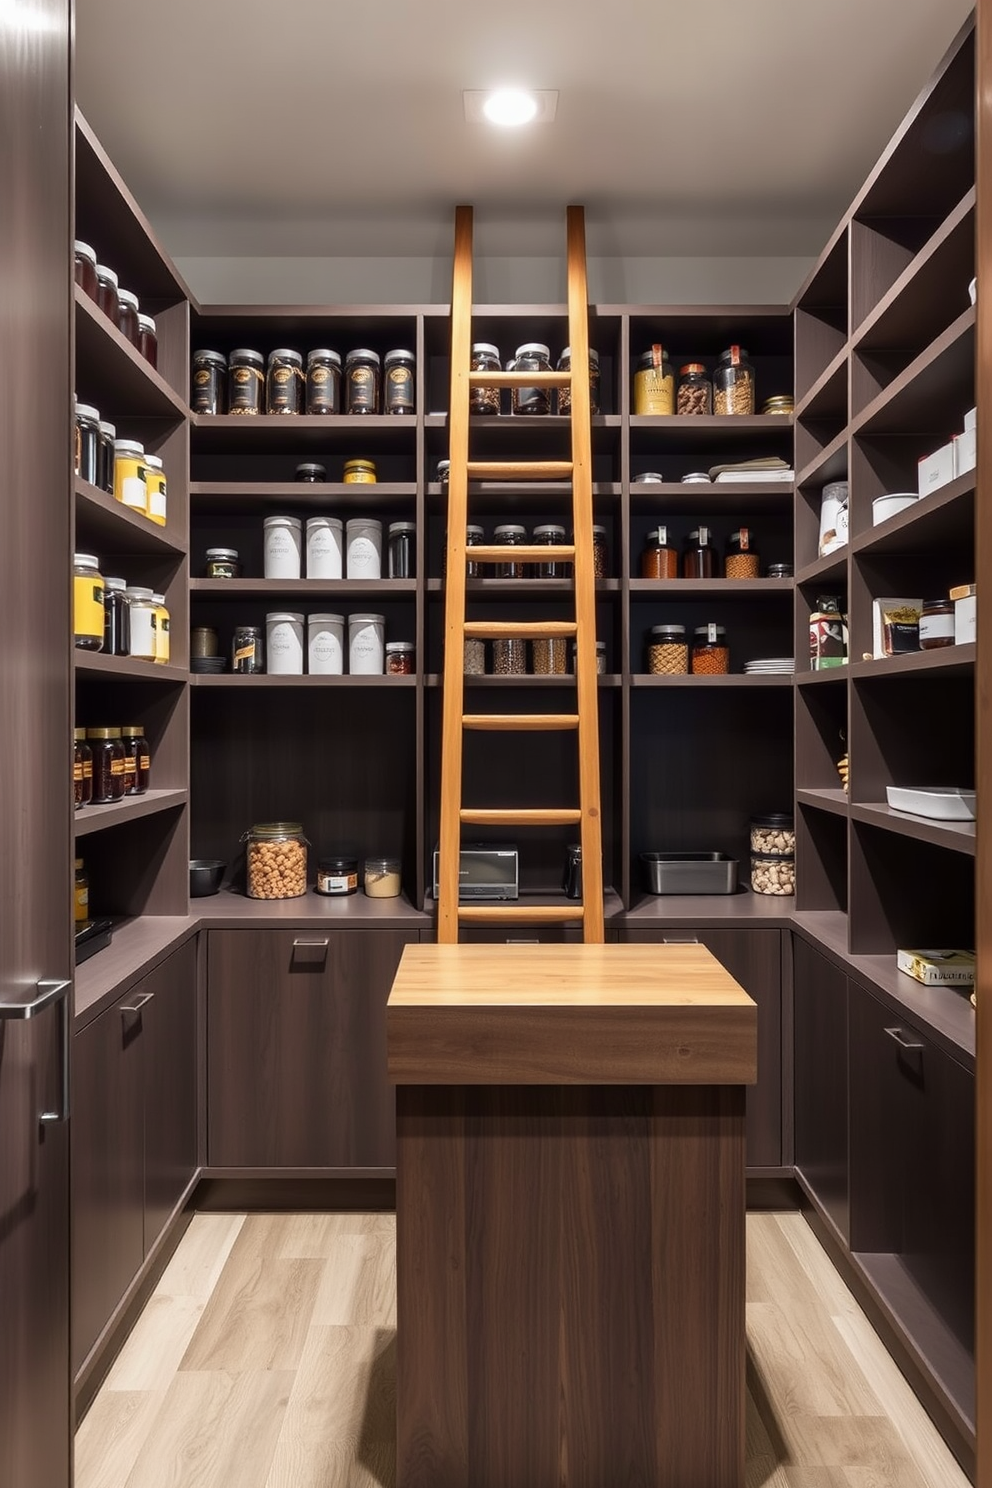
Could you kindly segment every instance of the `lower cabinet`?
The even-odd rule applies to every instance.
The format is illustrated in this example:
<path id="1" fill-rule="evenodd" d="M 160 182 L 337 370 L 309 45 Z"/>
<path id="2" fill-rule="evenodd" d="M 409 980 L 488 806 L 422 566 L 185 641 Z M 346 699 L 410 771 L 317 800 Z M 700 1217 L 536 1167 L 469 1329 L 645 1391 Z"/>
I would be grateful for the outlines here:
<path id="1" fill-rule="evenodd" d="M 667 941 L 695 940 L 709 949 L 758 1005 L 758 1077 L 756 1085 L 748 1089 L 746 1117 L 747 1161 L 749 1168 L 778 1168 L 782 1162 L 782 1066 L 781 931 L 773 929 L 681 929 L 672 925 L 663 932 L 625 929 L 620 934 L 624 942 L 661 944 Z"/>
<path id="2" fill-rule="evenodd" d="M 209 931 L 207 945 L 207 1154 L 210 1168 L 389 1168 L 395 1163 L 395 1102 L 386 1071 L 386 1002 L 404 946 L 420 939 L 416 933 L 356 929 L 317 934 L 267 929 Z"/>
<path id="3" fill-rule="evenodd" d="M 846 1242 L 849 1238 L 848 1099 L 848 979 L 838 967 L 796 934 L 793 939 L 794 991 L 795 1167 Z"/>
<path id="4" fill-rule="evenodd" d="M 117 1003 L 74 1036 L 72 1050 L 73 1112 L 71 1127 L 72 1187 L 72 1344 L 73 1374 L 80 1368 L 174 1210 L 196 1169 L 196 1104 L 195 947 L 190 941 L 132 988 Z"/>

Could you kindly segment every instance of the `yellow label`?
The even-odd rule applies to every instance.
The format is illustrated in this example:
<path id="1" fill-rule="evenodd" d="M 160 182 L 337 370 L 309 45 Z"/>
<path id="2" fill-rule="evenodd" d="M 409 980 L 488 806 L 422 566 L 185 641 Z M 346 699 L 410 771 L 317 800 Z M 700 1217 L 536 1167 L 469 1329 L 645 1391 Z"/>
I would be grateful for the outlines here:
<path id="1" fill-rule="evenodd" d="M 149 754 L 144 753 L 138 756 L 138 761 L 139 769 L 143 772 L 149 771 L 151 762 Z"/>
<path id="2" fill-rule="evenodd" d="M 234 659 L 235 663 L 245 660 L 254 658 L 255 654 L 255 646 L 253 642 L 249 644 L 235 649 L 234 654 Z"/>
<path id="3" fill-rule="evenodd" d="M 126 760 L 122 758 L 115 758 L 111 760 L 110 772 L 112 776 L 123 776 L 126 772 Z"/>
<path id="4" fill-rule="evenodd" d="M 74 634 L 80 636 L 103 638 L 104 629 L 104 584 L 102 579 L 92 575 L 76 575 L 74 579 L 73 589 L 74 607 Z"/>
<path id="5" fill-rule="evenodd" d="M 634 415 L 671 415 L 674 411 L 674 394 L 675 386 L 673 374 L 663 375 L 661 368 L 647 368 L 634 373 Z"/>
<path id="6" fill-rule="evenodd" d="M 368 483 L 373 484 L 377 483 L 375 475 L 373 473 L 365 471 L 345 471 L 343 479 L 343 483 Z"/>
<path id="7" fill-rule="evenodd" d="M 83 762 L 79 761 L 74 763 L 74 769 L 73 776 L 74 782 L 82 782 L 84 779 Z"/>
<path id="8" fill-rule="evenodd" d="M 87 921 L 88 917 L 88 886 L 75 886 L 74 895 L 74 922 L 79 925 Z"/>

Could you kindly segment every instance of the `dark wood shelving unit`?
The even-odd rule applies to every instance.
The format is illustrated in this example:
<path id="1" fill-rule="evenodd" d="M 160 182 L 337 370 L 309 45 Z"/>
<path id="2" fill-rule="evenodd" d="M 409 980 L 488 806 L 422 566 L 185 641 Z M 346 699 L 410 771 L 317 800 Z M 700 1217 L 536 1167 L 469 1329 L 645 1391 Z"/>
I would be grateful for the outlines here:
<path id="1" fill-rule="evenodd" d="M 846 478 L 848 462 L 848 432 L 846 428 L 839 433 L 831 437 L 807 462 L 805 466 L 796 470 L 796 486 L 803 486 L 815 484 L 821 486 L 836 480 Z"/>
<path id="2" fill-rule="evenodd" d="M 109 655 L 97 652 L 76 652 L 75 657 L 75 669 L 77 678 L 99 678 L 112 677 L 132 679 L 150 683 L 184 684 L 187 680 L 187 672 L 178 666 L 159 664 L 135 658 Z"/>
<path id="3" fill-rule="evenodd" d="M 76 476 L 74 485 L 77 540 L 97 546 L 103 554 L 144 554 L 150 557 L 177 558 L 186 553 L 185 537 L 168 525 L 163 528 L 125 507 L 112 496 Z"/>
<path id="4" fill-rule="evenodd" d="M 846 421 L 847 393 L 848 347 L 845 343 L 820 375 L 795 409 L 795 420 L 827 418 L 839 418 Z"/>
<path id="5" fill-rule="evenodd" d="M 948 676 L 973 669 L 976 657 L 976 648 L 974 642 L 937 650 L 851 663 L 847 670 L 854 680 L 899 678 L 910 677 L 922 673 Z"/>
<path id="6" fill-rule="evenodd" d="M 248 597 L 317 599 L 387 599 L 413 596 L 417 591 L 416 581 L 411 579 L 349 580 L 320 580 L 316 579 L 280 580 L 259 578 L 221 579 L 192 578 L 189 583 L 191 597 L 201 596 L 234 601 Z"/>
<path id="7" fill-rule="evenodd" d="M 841 787 L 833 788 L 815 788 L 804 787 L 796 789 L 796 800 L 800 804 L 846 817 L 849 811 L 849 799 L 847 794 Z"/>
<path id="8" fill-rule="evenodd" d="M 816 583 L 831 583 L 846 577 L 848 551 L 846 546 L 821 557 L 797 571 L 795 581 L 798 586 Z"/>
<path id="9" fill-rule="evenodd" d="M 896 810 L 883 803 L 852 803 L 850 809 L 852 819 L 866 822 L 892 832 L 973 856 L 975 852 L 975 822 L 940 821 Z"/>
<path id="10" fill-rule="evenodd" d="M 185 790 L 149 789 L 145 794 L 126 798 L 119 802 L 85 807 L 74 815 L 74 836 L 78 840 L 91 834 L 142 818 L 177 809 L 187 804 L 189 793 Z"/>
<path id="11" fill-rule="evenodd" d="M 199 674 L 193 673 L 189 679 L 191 686 L 198 688 L 238 688 L 251 689 L 260 688 L 309 689 L 346 688 L 396 690 L 415 687 L 417 680 L 416 676 L 356 675 L 281 675 Z"/>
<path id="12" fill-rule="evenodd" d="M 77 284 L 74 288 L 76 353 L 80 370 L 78 394 L 82 400 L 96 403 L 104 417 L 126 410 L 130 416 L 144 418 L 185 419 L 188 410 L 185 402 Z"/>
<path id="13" fill-rule="evenodd" d="M 974 498 L 977 472 L 971 470 L 932 493 L 920 499 L 917 504 L 877 525 L 866 529 L 854 536 L 851 544 L 852 552 L 859 555 L 894 555 L 927 553 L 936 545 L 955 544 L 964 548 L 971 542 L 974 529 Z"/>

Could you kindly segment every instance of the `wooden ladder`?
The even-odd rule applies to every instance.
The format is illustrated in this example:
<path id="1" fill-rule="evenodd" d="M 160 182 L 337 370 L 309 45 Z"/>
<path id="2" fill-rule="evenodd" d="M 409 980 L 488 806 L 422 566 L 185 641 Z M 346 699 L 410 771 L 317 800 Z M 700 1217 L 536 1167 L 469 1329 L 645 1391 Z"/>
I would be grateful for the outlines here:
<path id="1" fill-rule="evenodd" d="M 472 208 L 456 208 L 452 312 L 452 336 L 442 741 L 442 780 L 439 844 L 438 943 L 456 943 L 460 923 L 548 924 L 581 921 L 585 942 L 604 942 L 592 494 L 588 305 L 583 208 L 567 208 L 568 313 L 571 372 L 472 372 Z M 472 478 L 524 483 L 568 479 L 572 485 L 573 544 L 513 547 L 513 562 L 573 562 L 575 621 L 466 621 L 468 489 Z M 461 825 L 530 827 L 577 825 L 582 849 L 582 901 L 561 905 L 459 905 Z M 465 730 L 519 731 L 570 730 L 577 733 L 579 804 L 575 809 L 497 809 L 462 806 L 463 738 Z M 576 639 L 576 713 L 464 713 L 464 643 L 466 639 L 537 639 L 559 637 Z M 477 386 L 571 388 L 571 460 L 527 462 L 476 461 L 469 456 L 470 389 Z M 471 562 L 506 562 L 505 547 L 472 545 Z"/>

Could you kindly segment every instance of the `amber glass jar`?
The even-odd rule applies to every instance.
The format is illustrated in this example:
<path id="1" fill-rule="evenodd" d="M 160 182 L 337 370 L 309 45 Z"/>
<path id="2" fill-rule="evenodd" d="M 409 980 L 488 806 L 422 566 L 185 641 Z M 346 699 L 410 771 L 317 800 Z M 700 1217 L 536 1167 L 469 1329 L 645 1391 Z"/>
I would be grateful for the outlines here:
<path id="1" fill-rule="evenodd" d="M 701 525 L 698 529 L 694 529 L 687 537 L 682 557 L 682 578 L 705 579 L 716 577 L 717 563 L 717 551 L 711 542 L 711 533 L 709 528 Z"/>
<path id="2" fill-rule="evenodd" d="M 710 623 L 696 628 L 694 632 L 691 669 L 693 674 L 702 675 L 726 674 L 729 670 L 729 650 L 727 645 L 725 628 L 716 624 Z"/>
<path id="3" fill-rule="evenodd" d="M 118 293 L 118 311 L 117 324 L 121 332 L 133 346 L 137 349 L 139 345 L 139 327 L 138 323 L 139 309 L 138 297 L 128 290 L 121 289 Z"/>
<path id="4" fill-rule="evenodd" d="M 75 932 L 85 928 L 89 922 L 89 878 L 82 858 L 75 858 L 74 863 L 74 881 L 73 898 L 74 910 L 73 915 Z"/>
<path id="5" fill-rule="evenodd" d="M 98 263 L 96 267 L 97 283 L 97 302 L 100 308 L 116 326 L 118 322 L 118 276 L 112 269 Z"/>
<path id="6" fill-rule="evenodd" d="M 138 314 L 138 350 L 153 368 L 157 368 L 158 344 L 156 322 L 152 317 L 142 314 Z"/>
<path id="7" fill-rule="evenodd" d="M 150 746 L 141 725 L 128 724 L 121 727 L 121 737 L 124 750 L 127 781 L 126 795 L 139 795 L 147 792 L 150 784 L 151 760 Z"/>
<path id="8" fill-rule="evenodd" d="M 93 777 L 93 804 L 105 804 L 123 799 L 126 788 L 126 773 L 125 754 L 120 728 L 100 727 L 87 729 L 87 739 L 92 751 Z"/>
<path id="9" fill-rule="evenodd" d="M 679 562 L 677 550 L 668 544 L 667 527 L 661 526 L 648 532 L 641 558 L 641 574 L 643 578 L 658 579 L 674 579 L 678 577 Z"/>
<path id="10" fill-rule="evenodd" d="M 919 643 L 921 651 L 944 648 L 955 644 L 954 624 L 954 602 L 947 598 L 924 601 L 919 624 Z"/>
<path id="11" fill-rule="evenodd" d="M 91 246 L 77 239 L 74 244 L 74 275 L 75 281 L 87 296 L 95 302 L 98 298 L 98 288 L 96 267 L 97 263 L 96 252 Z"/>
<path id="12" fill-rule="evenodd" d="M 73 772 L 74 804 L 75 810 L 90 804 L 93 796 L 93 753 L 86 739 L 86 728 L 75 728 L 74 733 L 74 749 Z"/>
<path id="13" fill-rule="evenodd" d="M 414 643 L 405 641 L 386 642 L 384 671 L 386 676 L 409 675 L 414 675 L 416 668 L 416 652 Z"/>

